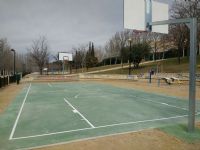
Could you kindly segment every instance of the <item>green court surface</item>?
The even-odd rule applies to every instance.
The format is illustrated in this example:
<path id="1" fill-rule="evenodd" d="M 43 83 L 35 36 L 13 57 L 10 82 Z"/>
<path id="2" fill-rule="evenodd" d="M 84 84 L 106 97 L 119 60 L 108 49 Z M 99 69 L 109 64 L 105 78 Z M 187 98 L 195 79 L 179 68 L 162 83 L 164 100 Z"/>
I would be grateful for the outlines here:
<path id="1" fill-rule="evenodd" d="M 131 89 L 119 88 L 113 86 L 93 83 L 86 83 L 72 82 L 70 83 L 37 83 L 27 84 L 21 92 L 0 118 L 0 149 L 19 149 L 37 147 L 59 143 L 62 143 L 111 135 L 128 132 L 135 132 L 147 129 L 161 127 L 174 124 L 187 123 L 188 105 L 188 101 L 179 98 L 166 96 L 157 94 L 148 93 L 141 91 Z M 197 104 L 197 119 L 199 119 L 200 112 L 199 101 Z"/>

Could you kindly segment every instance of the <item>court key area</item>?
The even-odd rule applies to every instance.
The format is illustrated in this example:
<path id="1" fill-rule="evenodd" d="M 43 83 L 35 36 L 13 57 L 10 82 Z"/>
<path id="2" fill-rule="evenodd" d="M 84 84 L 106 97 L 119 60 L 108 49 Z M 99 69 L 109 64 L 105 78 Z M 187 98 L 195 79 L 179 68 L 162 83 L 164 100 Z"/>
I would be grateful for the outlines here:
<path id="1" fill-rule="evenodd" d="M 82 140 L 129 132 L 137 132 L 142 130 L 160 127 L 173 124 L 187 123 L 188 111 L 188 100 L 182 100 L 181 98 L 149 93 L 142 91 L 131 89 L 120 88 L 109 85 L 93 83 L 79 82 L 70 82 L 68 83 L 33 83 L 27 84 L 21 92 L 15 99 L 5 112 L 0 117 L 0 133 L 1 137 L 0 142 L 0 149 L 24 149 L 43 146 Z M 197 119 L 199 119 L 200 110 L 198 101 L 197 106 Z"/>

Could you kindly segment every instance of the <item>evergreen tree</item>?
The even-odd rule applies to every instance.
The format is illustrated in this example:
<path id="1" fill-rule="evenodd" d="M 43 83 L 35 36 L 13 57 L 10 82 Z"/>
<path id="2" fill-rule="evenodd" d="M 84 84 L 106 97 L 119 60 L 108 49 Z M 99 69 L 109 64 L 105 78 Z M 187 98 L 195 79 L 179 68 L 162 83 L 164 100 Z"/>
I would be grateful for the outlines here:
<path id="1" fill-rule="evenodd" d="M 92 43 L 91 52 L 91 56 L 94 57 L 95 57 L 94 46 L 93 41 Z"/>
<path id="2" fill-rule="evenodd" d="M 88 71 L 88 68 L 93 67 L 95 67 L 98 62 L 97 56 L 96 58 L 95 55 L 94 44 L 90 42 L 89 45 L 89 49 L 86 54 L 86 67 Z"/>

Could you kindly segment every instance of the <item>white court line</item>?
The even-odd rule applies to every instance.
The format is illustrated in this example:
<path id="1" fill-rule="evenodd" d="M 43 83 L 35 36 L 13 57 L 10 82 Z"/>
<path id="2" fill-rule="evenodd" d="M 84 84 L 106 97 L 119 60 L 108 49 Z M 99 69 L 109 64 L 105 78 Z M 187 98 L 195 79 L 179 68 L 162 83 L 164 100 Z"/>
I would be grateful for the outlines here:
<path id="1" fill-rule="evenodd" d="M 48 85 L 49 87 L 53 87 L 52 86 L 49 82 Z"/>
<path id="2" fill-rule="evenodd" d="M 188 111 L 188 109 L 180 107 L 173 105 L 171 105 L 166 103 L 162 103 L 162 104 L 167 106 L 176 108 Z"/>
<path id="3" fill-rule="evenodd" d="M 74 132 L 78 131 L 82 131 L 92 129 L 94 128 L 81 128 L 83 129 L 78 129 L 65 131 L 57 132 L 49 133 L 38 135 L 29 136 L 23 137 L 12 138 L 12 140 L 23 139 L 32 138 L 46 136 L 60 134 Z"/>
<path id="4" fill-rule="evenodd" d="M 80 97 L 80 93 L 75 96 L 74 97 L 76 100 L 78 97 L 79 95 Z"/>
<path id="5" fill-rule="evenodd" d="M 95 128 L 95 126 L 87 119 L 72 105 L 68 100 L 64 98 L 64 101 L 74 110 L 88 123 L 92 128 Z"/>
<path id="6" fill-rule="evenodd" d="M 19 111 L 16 119 L 14 124 L 10 135 L 9 140 L 12 140 L 13 138 L 13 137 L 17 124 L 22 111 L 26 100 L 31 87 L 31 82 L 29 86 L 29 87 L 25 96 L 23 102 Z"/>
<path id="7" fill-rule="evenodd" d="M 129 96 L 137 98 L 142 98 L 142 101 L 147 101 L 155 103 L 160 104 L 167 106 L 176 108 L 181 109 L 187 111 L 188 111 L 188 109 L 180 107 L 174 105 L 166 104 L 168 103 L 158 102 L 153 100 L 147 99 L 143 97 L 139 97 L 131 95 Z"/>
<path id="8" fill-rule="evenodd" d="M 37 149 L 46 148 L 52 146 L 56 146 L 70 143 L 79 142 L 90 140 L 94 140 L 95 139 L 108 137 L 113 136 L 122 135 L 126 134 L 135 133 L 139 132 L 146 131 L 153 129 L 156 129 L 153 127 L 149 127 L 151 128 L 147 128 L 139 130 L 134 131 L 122 132 L 110 134 L 105 135 L 97 136 L 86 138 L 74 140 L 72 140 L 65 142 L 61 142 L 53 144 L 49 144 L 45 145 L 32 147 L 25 148 L 15 149 L 18 150 L 30 150 Z"/>
<path id="9" fill-rule="evenodd" d="M 94 128 L 87 128 L 72 130 L 57 132 L 50 133 L 37 135 L 22 137 L 12 138 L 12 140 L 24 139 L 31 138 L 46 136 L 59 134 L 68 133 L 80 131 L 82 131 L 96 129 L 104 128 L 108 127 L 119 126 L 125 125 L 136 124 L 140 123 L 153 122 L 167 120 L 181 118 L 187 117 L 189 115 L 181 115 L 179 116 L 170 117 L 166 118 L 162 118 L 147 120 L 138 121 L 130 122 L 123 123 L 113 124 L 108 125 L 98 126 Z M 200 113 L 199 111 L 196 115 L 199 115 Z"/>

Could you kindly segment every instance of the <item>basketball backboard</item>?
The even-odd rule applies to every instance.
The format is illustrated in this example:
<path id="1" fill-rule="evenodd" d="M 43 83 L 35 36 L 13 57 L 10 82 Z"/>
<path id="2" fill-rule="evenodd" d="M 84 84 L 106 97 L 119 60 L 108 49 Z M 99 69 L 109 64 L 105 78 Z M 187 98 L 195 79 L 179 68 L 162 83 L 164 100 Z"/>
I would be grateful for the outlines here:
<path id="1" fill-rule="evenodd" d="M 152 22 L 167 20 L 169 19 L 169 4 L 155 1 L 152 1 Z M 161 25 L 159 26 L 152 26 L 152 32 L 164 33 L 168 34 L 169 29 L 168 25 Z"/>
<path id="2" fill-rule="evenodd" d="M 63 52 L 59 52 L 59 60 L 63 61 L 64 60 L 72 61 L 73 60 L 72 53 Z"/>
<path id="3" fill-rule="evenodd" d="M 147 13 L 151 12 L 152 13 L 150 16 L 150 18 L 152 15 L 152 22 L 167 20 L 169 19 L 169 3 L 158 1 L 151 0 L 151 7 L 147 7 L 149 0 L 124 0 L 124 28 L 128 29 L 141 30 L 146 31 L 146 25 L 147 27 L 146 21 L 148 20 L 146 20 L 149 16 L 147 18 Z M 168 33 L 168 25 L 163 25 L 165 26 L 158 26 L 152 27 L 152 31 L 155 32 L 164 33 Z"/>
<path id="4" fill-rule="evenodd" d="M 146 27 L 145 22 L 145 1 L 143 0 L 124 0 L 124 28 L 128 29 L 145 30 Z"/>

